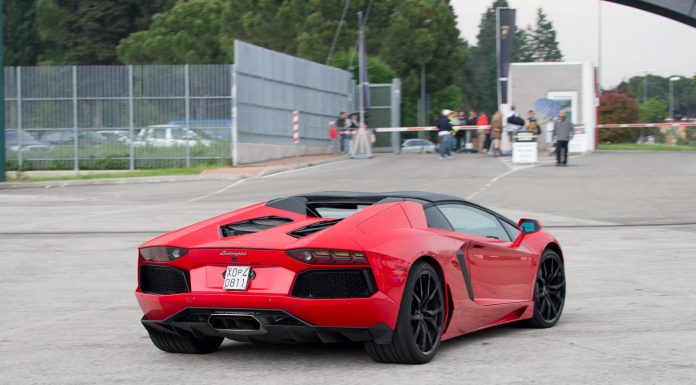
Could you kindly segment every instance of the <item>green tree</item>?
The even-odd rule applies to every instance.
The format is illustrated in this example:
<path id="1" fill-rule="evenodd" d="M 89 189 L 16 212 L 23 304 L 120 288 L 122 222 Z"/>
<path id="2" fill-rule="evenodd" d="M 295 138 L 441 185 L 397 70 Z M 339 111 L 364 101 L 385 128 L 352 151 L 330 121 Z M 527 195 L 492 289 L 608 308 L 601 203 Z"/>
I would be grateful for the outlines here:
<path id="1" fill-rule="evenodd" d="M 403 98 L 405 104 L 415 106 L 419 95 L 421 65 L 425 64 L 427 90 L 437 91 L 452 85 L 458 88 L 461 96 L 464 83 L 463 70 L 468 64 L 468 51 L 465 42 L 460 38 L 453 9 L 446 3 L 438 0 L 416 1 L 411 0 L 402 2 L 393 13 L 389 27 L 385 34 L 380 53 L 385 62 L 393 68 L 402 80 Z M 412 108 L 404 106 L 404 124 L 415 124 L 415 114 L 410 114 Z M 438 106 L 433 98 L 432 109 L 437 110 L 445 107 L 456 108 L 452 106 Z M 429 120 L 435 117 L 431 115 Z"/>
<path id="2" fill-rule="evenodd" d="M 367 60 L 368 74 L 368 79 L 370 83 L 391 83 L 393 79 L 397 77 L 396 73 L 389 65 L 385 63 L 378 56 L 368 56 Z M 353 73 L 353 78 L 358 80 L 358 65 L 355 52 L 347 52 L 338 52 L 333 56 L 330 64 L 335 67 L 341 68 L 349 71 Z M 350 62 L 351 58 L 354 58 L 353 63 Z"/>
<path id="3" fill-rule="evenodd" d="M 63 34 L 57 44 L 65 48 L 65 53 L 62 58 L 64 62 L 58 64 L 113 64 L 118 63 L 116 47 L 121 39 L 127 37 L 130 33 L 146 29 L 150 23 L 151 16 L 156 13 L 170 8 L 175 0 L 153 0 L 147 1 L 125 0 L 55 0 L 55 4 L 66 19 L 62 20 Z"/>
<path id="4" fill-rule="evenodd" d="M 221 16 L 223 9 L 223 2 L 216 0 L 193 0 L 178 3 L 166 13 L 154 15 L 149 30 L 133 33 L 121 41 L 118 46 L 118 55 L 121 61 L 128 64 L 198 64 L 231 62 L 226 55 L 226 50 L 221 44 L 220 37 L 222 32 L 224 21 Z"/>
<path id="5" fill-rule="evenodd" d="M 35 1 L 23 0 L 5 0 L 3 4 L 4 28 L 5 43 L 4 50 L 5 65 L 11 66 L 30 65 L 35 65 L 41 50 L 41 43 L 39 37 L 37 26 L 36 5 Z"/>
<path id="6" fill-rule="evenodd" d="M 490 115 L 498 109 L 497 102 L 497 64 L 496 41 L 496 8 L 501 7 L 508 7 L 508 2 L 505 0 L 495 0 L 482 16 L 477 37 L 477 44 L 472 50 L 472 63 L 474 78 L 472 83 L 470 89 L 474 91 L 472 97 L 475 108 L 480 111 L 485 111 Z"/>
<path id="7" fill-rule="evenodd" d="M 554 62 L 563 60 L 563 56 L 558 46 L 558 42 L 556 38 L 556 32 L 551 21 L 547 19 L 547 17 L 540 6 L 537 11 L 537 18 L 535 27 L 529 39 L 530 44 L 529 48 L 532 52 L 532 61 L 539 62 Z"/>
<path id="8" fill-rule="evenodd" d="M 656 123 L 663 122 L 667 118 L 668 114 L 668 102 L 660 97 L 655 97 L 648 100 L 644 103 L 640 105 L 639 117 L 639 121 L 643 123 Z"/>
<path id="9" fill-rule="evenodd" d="M 646 82 L 648 99 L 658 97 L 668 102 L 670 97 L 669 90 L 670 77 L 664 77 L 656 75 L 647 75 L 646 77 L 642 76 L 634 76 L 627 80 L 620 83 L 614 90 L 627 94 L 637 101 L 642 100 L 644 89 L 644 81 Z M 696 86 L 690 77 L 681 77 L 673 83 L 674 111 L 675 117 L 696 115 Z"/>
<path id="10" fill-rule="evenodd" d="M 527 28 L 517 28 L 515 34 L 514 38 L 513 59 L 514 62 L 532 62 L 534 59 L 533 55 L 532 40 L 532 36 L 533 32 L 530 26 L 525 27 Z"/>
<path id="11" fill-rule="evenodd" d="M 36 0 L 37 16 L 37 27 L 39 36 L 42 43 L 42 51 L 39 56 L 38 60 L 38 64 L 43 65 L 59 65 L 67 63 L 69 54 L 67 46 L 63 43 L 69 38 L 69 33 L 67 24 L 70 17 L 69 12 L 57 5 L 55 0 Z"/>

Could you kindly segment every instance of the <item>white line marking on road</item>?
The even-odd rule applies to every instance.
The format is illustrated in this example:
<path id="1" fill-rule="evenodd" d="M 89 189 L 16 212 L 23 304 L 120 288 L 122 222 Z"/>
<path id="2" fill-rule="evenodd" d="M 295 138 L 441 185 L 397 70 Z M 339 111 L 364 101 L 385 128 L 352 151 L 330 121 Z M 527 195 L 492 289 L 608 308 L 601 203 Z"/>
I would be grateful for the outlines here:
<path id="1" fill-rule="evenodd" d="M 511 169 L 499 175 L 494 177 L 487 183 L 484 186 L 470 194 L 466 199 L 470 200 L 486 190 L 499 180 L 505 177 L 518 171 L 536 167 L 547 164 L 551 164 L 555 162 L 554 158 L 548 159 L 544 159 L 540 160 L 536 163 L 527 165 L 515 165 L 508 161 L 503 158 L 499 158 L 500 161 Z M 568 159 L 577 159 L 585 156 L 587 154 L 583 154 L 578 156 L 569 156 Z"/>
<path id="2" fill-rule="evenodd" d="M 204 199 L 224 192 L 232 188 L 237 186 L 250 179 L 254 179 L 257 177 L 251 177 L 249 178 L 241 179 L 223 188 L 211 193 L 194 198 L 188 200 L 183 203 L 189 203 Z"/>

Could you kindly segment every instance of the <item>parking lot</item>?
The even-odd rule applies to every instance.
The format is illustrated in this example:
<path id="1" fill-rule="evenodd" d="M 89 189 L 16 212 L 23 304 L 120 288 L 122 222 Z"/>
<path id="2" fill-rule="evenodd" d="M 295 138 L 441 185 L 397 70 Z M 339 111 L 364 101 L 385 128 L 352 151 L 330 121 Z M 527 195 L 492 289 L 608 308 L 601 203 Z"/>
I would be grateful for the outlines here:
<path id="1" fill-rule="evenodd" d="M 604 152 L 571 158 L 569 168 L 554 167 L 549 158 L 535 166 L 512 166 L 509 160 L 462 154 L 440 162 L 435 155 L 382 155 L 370 160 L 349 160 L 240 180 L 200 178 L 166 182 L 72 186 L 57 182 L 26 188 L 0 188 L 0 244 L 3 250 L 0 284 L 4 308 L 0 315 L 0 384 L 62 383 L 69 384 L 123 383 L 128 384 L 202 383 L 249 384 L 481 383 L 530 384 L 692 384 L 696 375 L 696 168 L 696 152 Z M 543 330 L 524 329 L 511 324 L 446 341 L 433 362 L 420 366 L 374 364 L 359 345 L 268 345 L 225 342 L 219 352 L 200 356 L 166 354 L 154 348 L 140 322 L 141 315 L 133 294 L 136 283 L 136 246 L 154 236 L 218 214 L 273 197 L 320 190 L 392 191 L 397 190 L 422 190 L 458 195 L 498 210 L 514 219 L 524 216 L 536 217 L 561 241 L 566 258 L 568 293 L 564 316 L 555 328 Z"/>

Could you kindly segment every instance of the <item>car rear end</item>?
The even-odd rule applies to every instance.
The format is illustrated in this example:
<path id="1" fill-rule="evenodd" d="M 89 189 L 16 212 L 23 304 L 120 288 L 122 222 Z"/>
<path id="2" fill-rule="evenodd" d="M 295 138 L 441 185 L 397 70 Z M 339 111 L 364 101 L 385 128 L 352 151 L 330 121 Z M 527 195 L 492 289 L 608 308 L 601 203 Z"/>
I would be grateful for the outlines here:
<path id="1" fill-rule="evenodd" d="M 189 248 L 160 244 L 167 239 L 154 240 L 139 249 L 137 300 L 144 313 L 143 324 L 150 331 L 188 336 L 224 337 L 240 341 L 302 342 L 309 341 L 335 342 L 348 340 L 353 341 L 390 340 L 399 304 L 378 289 L 374 274 L 370 254 L 348 240 L 334 242 L 339 246 L 332 248 L 305 247 L 313 243 L 306 234 L 294 232 L 325 221 L 300 219 L 294 218 L 291 224 L 282 223 L 257 233 L 244 234 L 235 238 L 235 247 L 222 246 L 224 242 L 209 242 Z M 260 247 L 264 239 L 268 247 Z M 274 220 L 262 219 L 268 223 Z"/>

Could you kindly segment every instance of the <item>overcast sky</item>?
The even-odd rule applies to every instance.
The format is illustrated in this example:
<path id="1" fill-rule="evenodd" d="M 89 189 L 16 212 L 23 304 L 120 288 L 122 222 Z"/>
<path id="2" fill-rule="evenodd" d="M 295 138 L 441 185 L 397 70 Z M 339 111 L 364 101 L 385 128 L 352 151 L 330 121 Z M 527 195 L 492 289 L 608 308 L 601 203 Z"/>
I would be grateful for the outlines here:
<path id="1" fill-rule="evenodd" d="M 654 74 L 664 76 L 679 75 L 692 77 L 696 72 L 696 29 L 670 19 L 633 8 L 602 1 L 602 66 L 601 75 L 603 88 L 613 87 L 623 80 L 639 74 L 641 70 L 651 70 Z M 555 27 L 561 51 L 566 61 L 589 61 L 597 64 L 598 0 L 508 0 L 510 7 L 517 9 L 517 27 L 523 27 L 536 21 L 536 9 L 541 6 Z M 458 25 L 463 37 L 472 45 L 477 44 L 476 37 L 481 16 L 493 0 L 450 0 L 458 17 Z"/>

